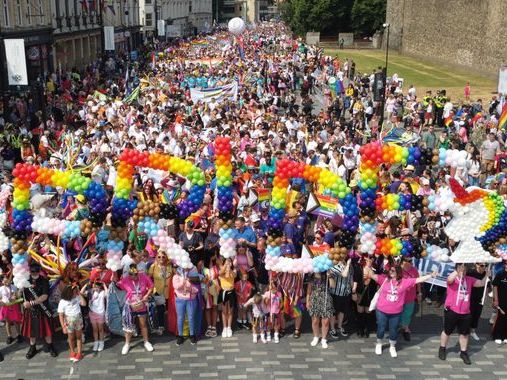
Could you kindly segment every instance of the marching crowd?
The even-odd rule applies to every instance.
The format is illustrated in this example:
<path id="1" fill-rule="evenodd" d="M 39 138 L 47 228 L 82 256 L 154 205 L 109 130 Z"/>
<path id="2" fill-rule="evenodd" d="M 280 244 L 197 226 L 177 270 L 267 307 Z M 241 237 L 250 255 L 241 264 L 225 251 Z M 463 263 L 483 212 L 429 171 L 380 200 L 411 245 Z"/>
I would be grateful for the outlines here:
<path id="1" fill-rule="evenodd" d="M 492 291 L 492 303 L 495 308 L 493 338 L 497 344 L 507 344 L 507 272 L 502 262 L 492 272 L 483 262 L 470 266 L 458 263 L 447 279 L 447 289 L 426 284 L 436 273 L 421 276 L 413 264 L 414 257 L 367 256 L 355 248 L 341 253 L 330 271 L 311 274 L 267 272 L 264 261 L 267 247 L 269 200 L 250 196 L 271 189 L 277 160 L 285 158 L 325 168 L 340 176 L 357 194 L 361 145 L 403 131 L 398 142 L 429 149 L 460 149 L 469 152 L 465 164 L 454 169 L 419 165 L 393 167 L 383 164 L 379 174 L 380 192 L 432 196 L 452 176 L 461 183 L 495 190 L 507 197 L 507 159 L 504 131 L 497 128 L 502 99 L 451 102 L 444 91 L 420 97 L 413 85 L 406 92 L 396 74 L 388 79 L 385 126 L 379 126 L 381 103 L 373 100 L 374 73 L 361 73 L 348 58 L 326 56 L 322 50 L 295 40 L 282 24 L 262 23 L 233 39 L 228 32 L 219 30 L 201 39 L 143 46 L 136 62 L 124 56 L 104 58 L 82 69 L 73 68 L 45 77 L 45 110 L 39 111 L 29 96 L 7 96 L 0 105 L 2 190 L 12 186 L 14 164 L 24 162 L 59 169 L 71 168 L 85 174 L 113 194 L 118 156 L 127 148 L 182 157 L 205 170 L 206 192 L 202 206 L 190 218 L 158 221 L 191 257 L 193 268 L 177 268 L 131 220 L 120 270 L 107 269 L 105 251 L 92 244 L 88 246 L 91 268 L 82 270 L 70 261 L 56 284 L 35 259 L 30 265 L 30 286 L 20 291 L 12 285 L 11 251 L 2 251 L 2 275 L 0 320 L 5 322 L 8 344 L 29 339 L 28 360 L 37 354 L 36 339 L 43 338 L 52 357 L 58 355 L 51 341 L 58 323 L 68 338 L 71 362 L 83 359 L 84 334 L 91 330 L 94 342 L 93 351 L 102 352 L 108 332 L 121 332 L 126 338 L 121 352 L 128 355 L 132 338 L 140 332 L 146 351 L 154 351 L 149 334 L 173 333 L 177 345 L 219 336 L 225 340 L 238 330 L 251 330 L 253 343 L 278 343 L 291 332 L 293 339 L 301 339 L 302 319 L 307 312 L 311 318 L 312 346 L 328 347 L 328 337 L 339 339 L 355 332 L 364 338 L 376 333 L 375 353 L 381 356 L 383 337 L 388 330 L 390 355 L 395 358 L 398 332 L 409 342 L 411 319 L 421 301 L 444 306 L 445 319 L 438 356 L 445 361 L 448 338 L 457 328 L 463 363 L 471 364 L 467 351 L 469 335 L 476 340 L 485 292 Z M 316 185 L 294 178 L 290 188 L 297 193 L 285 217 L 281 250 L 284 257 L 300 257 L 305 246 L 334 248 L 340 228 L 333 220 L 317 217 L 306 211 L 309 194 L 317 190 Z M 410 240 L 422 254 L 429 243 L 452 250 L 455 245 L 442 231 L 452 215 L 423 208 L 423 212 L 391 211 L 378 214 L 377 236 Z M 230 136 L 233 151 L 234 233 L 238 251 L 233 259 L 220 257 L 219 235 L 220 223 L 216 200 L 216 172 L 213 143 L 216 136 Z M 188 195 L 188 181 L 180 176 L 142 167 L 134 176 L 134 199 L 175 205 Z M 71 220 L 84 220 L 90 214 L 84 196 L 34 184 L 31 190 L 33 212 Z M 191 89 L 212 88 L 238 82 L 238 94 L 192 101 Z M 33 248 L 43 257 L 57 241 L 57 236 L 33 235 Z M 77 257 L 89 236 L 63 242 L 70 257 Z M 12 215 L 11 197 L 5 204 L 6 224 L 4 230 L 8 236 Z M 114 314 L 112 303 L 125 304 Z"/>

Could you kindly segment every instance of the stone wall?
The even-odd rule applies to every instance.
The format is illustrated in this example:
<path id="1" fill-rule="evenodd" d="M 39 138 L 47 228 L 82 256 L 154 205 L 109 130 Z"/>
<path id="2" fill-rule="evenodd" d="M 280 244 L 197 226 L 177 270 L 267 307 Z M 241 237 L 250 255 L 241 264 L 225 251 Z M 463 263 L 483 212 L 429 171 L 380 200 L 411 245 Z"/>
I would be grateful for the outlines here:
<path id="1" fill-rule="evenodd" d="M 390 25 L 390 48 L 394 49 L 406 54 L 463 66 L 492 75 L 497 75 L 499 66 L 507 63 L 507 0 L 387 0 L 386 20 Z"/>

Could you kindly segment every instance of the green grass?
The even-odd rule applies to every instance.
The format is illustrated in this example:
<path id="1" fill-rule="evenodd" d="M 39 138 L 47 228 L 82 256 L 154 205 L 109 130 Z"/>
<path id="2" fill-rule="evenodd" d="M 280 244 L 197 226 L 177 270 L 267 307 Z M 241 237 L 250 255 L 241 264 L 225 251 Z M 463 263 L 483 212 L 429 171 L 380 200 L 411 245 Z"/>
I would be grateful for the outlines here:
<path id="1" fill-rule="evenodd" d="M 492 93 L 496 93 L 497 83 L 490 78 L 472 73 L 460 68 L 453 67 L 400 55 L 394 52 L 390 52 L 389 56 L 388 73 L 388 77 L 397 72 L 399 77 L 404 78 L 404 92 L 412 84 L 416 87 L 418 96 L 423 96 L 426 90 L 431 90 L 434 92 L 439 89 L 446 89 L 449 97 L 450 95 L 453 101 L 464 99 L 463 88 L 468 80 L 471 87 L 472 99 L 480 98 L 487 99 L 491 99 Z M 350 49 L 341 50 L 333 49 L 326 49 L 325 54 L 333 56 L 338 56 L 342 61 L 348 58 L 353 60 L 356 64 L 356 71 L 364 73 L 371 73 L 372 70 L 385 65 L 385 51 L 369 49 L 362 50 Z"/>

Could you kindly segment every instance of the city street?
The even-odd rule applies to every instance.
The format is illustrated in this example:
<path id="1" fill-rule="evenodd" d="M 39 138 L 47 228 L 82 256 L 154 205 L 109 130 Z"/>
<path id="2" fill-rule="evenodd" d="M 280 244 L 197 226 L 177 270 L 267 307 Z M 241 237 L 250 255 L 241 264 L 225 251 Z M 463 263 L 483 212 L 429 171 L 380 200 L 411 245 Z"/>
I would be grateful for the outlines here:
<path id="1" fill-rule="evenodd" d="M 310 346 L 311 334 L 307 324 L 300 339 L 295 341 L 291 336 L 284 337 L 279 344 L 252 344 L 250 332 L 242 331 L 229 338 L 203 339 L 194 347 L 187 340 L 182 347 L 176 347 L 174 337 L 153 337 L 155 351 L 151 353 L 145 352 L 140 339 L 135 340 L 135 346 L 126 357 L 120 354 L 123 341 L 117 337 L 107 342 L 105 350 L 99 354 L 91 353 L 92 343 L 85 343 L 85 357 L 83 361 L 73 365 L 68 361 L 68 345 L 60 337 L 57 346 L 61 354 L 55 360 L 42 351 L 29 362 L 25 359 L 27 345 L 12 345 L 7 349 L 3 343 L 1 349 L 6 359 L 0 366 L 0 379 L 122 379 L 131 380 L 154 379 L 327 379 L 474 379 L 498 379 L 507 377 L 507 364 L 505 360 L 507 345 L 499 347 L 489 339 L 486 333 L 480 333 L 481 341 L 471 343 L 470 350 L 472 365 L 467 367 L 458 356 L 457 337 L 452 337 L 447 361 L 443 362 L 437 358 L 438 340 L 441 317 L 432 310 L 428 315 L 426 305 L 423 319 L 418 316 L 414 318 L 414 333 L 410 342 L 398 341 L 398 359 L 390 358 L 386 345 L 382 356 L 376 356 L 373 351 L 375 339 L 373 335 L 369 339 L 359 338 L 355 335 L 335 341 L 331 341 L 327 350 Z M 487 320 L 483 318 L 481 322 L 482 331 L 486 331 Z M 432 335 L 416 333 L 424 327 Z M 489 316 L 489 309 L 482 316 Z"/>

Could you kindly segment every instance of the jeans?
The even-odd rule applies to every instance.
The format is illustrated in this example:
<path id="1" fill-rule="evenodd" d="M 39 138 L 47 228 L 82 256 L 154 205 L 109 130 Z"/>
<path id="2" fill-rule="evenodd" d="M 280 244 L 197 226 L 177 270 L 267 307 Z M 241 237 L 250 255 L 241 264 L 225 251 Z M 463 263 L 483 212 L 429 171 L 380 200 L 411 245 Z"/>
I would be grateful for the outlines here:
<path id="1" fill-rule="evenodd" d="M 197 298 L 188 300 L 176 298 L 175 302 L 177 317 L 177 322 L 178 334 L 183 336 L 183 328 L 185 317 L 185 312 L 188 317 L 189 330 L 190 336 L 194 336 L 196 332 L 195 323 L 195 316 L 197 308 L 198 303 Z"/>
<path id="2" fill-rule="evenodd" d="M 401 313 L 395 314 L 387 314 L 380 311 L 376 309 L 377 327 L 377 339 L 383 339 L 385 331 L 388 326 L 389 330 L 389 341 L 397 341 L 397 331 L 401 315 Z"/>

